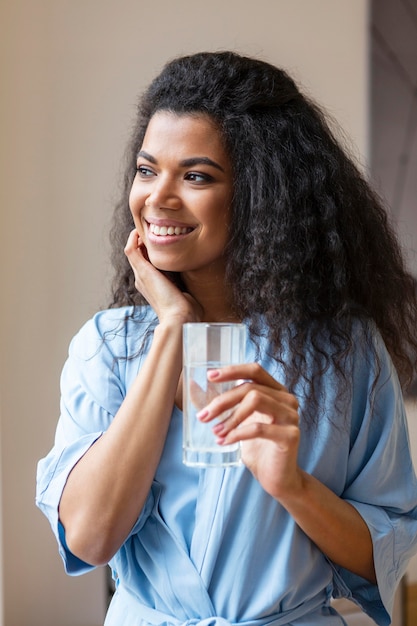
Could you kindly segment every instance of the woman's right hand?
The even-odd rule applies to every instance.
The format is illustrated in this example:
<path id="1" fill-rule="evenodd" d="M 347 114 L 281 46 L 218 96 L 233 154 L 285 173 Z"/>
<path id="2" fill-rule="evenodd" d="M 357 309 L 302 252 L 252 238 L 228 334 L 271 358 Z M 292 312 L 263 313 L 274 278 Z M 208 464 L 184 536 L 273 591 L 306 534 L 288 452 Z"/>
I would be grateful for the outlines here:
<path id="1" fill-rule="evenodd" d="M 130 234 L 124 250 L 135 276 L 135 287 L 144 297 L 156 313 L 160 322 L 177 320 L 181 323 L 201 321 L 202 309 L 198 302 L 191 295 L 182 292 L 159 270 L 150 263 L 145 246 L 142 242 L 137 230 L 133 229 Z"/>

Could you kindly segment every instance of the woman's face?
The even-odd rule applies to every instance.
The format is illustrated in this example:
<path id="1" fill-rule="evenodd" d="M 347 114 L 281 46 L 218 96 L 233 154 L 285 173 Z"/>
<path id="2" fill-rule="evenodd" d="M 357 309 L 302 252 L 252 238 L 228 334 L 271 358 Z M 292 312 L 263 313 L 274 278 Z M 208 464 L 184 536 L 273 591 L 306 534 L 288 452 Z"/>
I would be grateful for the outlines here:
<path id="1" fill-rule="evenodd" d="M 177 115 L 166 111 L 159 111 L 151 118 L 137 160 L 137 173 L 132 186 L 129 203 L 136 228 L 146 248 L 150 262 L 159 269 L 181 273 L 204 269 L 217 270 L 224 267 L 224 249 L 227 242 L 232 194 L 232 173 L 230 161 L 224 147 L 220 133 L 213 122 L 206 116 Z"/>

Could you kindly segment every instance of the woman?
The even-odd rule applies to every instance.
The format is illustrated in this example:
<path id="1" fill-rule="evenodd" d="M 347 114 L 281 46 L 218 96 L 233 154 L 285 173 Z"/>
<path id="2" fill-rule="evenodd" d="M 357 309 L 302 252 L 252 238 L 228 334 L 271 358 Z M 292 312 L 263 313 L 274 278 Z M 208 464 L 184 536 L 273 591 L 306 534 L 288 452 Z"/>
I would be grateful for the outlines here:
<path id="1" fill-rule="evenodd" d="M 62 376 L 62 402 L 54 449 L 38 465 L 38 504 L 50 519 L 67 571 L 73 575 L 110 562 L 117 586 L 105 625 L 208 623 L 291 624 L 299 626 L 345 623 L 330 604 L 331 596 L 351 597 L 379 624 L 388 624 L 394 590 L 417 543 L 417 482 L 412 468 L 401 389 L 415 373 L 417 312 L 415 287 L 378 199 L 332 135 L 320 111 L 300 93 L 288 74 L 266 63 L 227 52 L 201 53 L 169 62 L 143 96 L 128 156 L 124 194 L 116 209 L 112 237 L 116 275 L 111 308 L 96 315 L 74 338 Z M 206 470 L 186 467 L 181 463 L 182 325 L 190 321 L 245 321 L 249 330 L 245 364 L 210 372 L 215 380 L 248 380 L 209 403 L 199 415 L 207 423 L 226 409 L 234 409 L 228 421 L 214 427 L 219 446 L 242 440 L 242 467 Z"/>

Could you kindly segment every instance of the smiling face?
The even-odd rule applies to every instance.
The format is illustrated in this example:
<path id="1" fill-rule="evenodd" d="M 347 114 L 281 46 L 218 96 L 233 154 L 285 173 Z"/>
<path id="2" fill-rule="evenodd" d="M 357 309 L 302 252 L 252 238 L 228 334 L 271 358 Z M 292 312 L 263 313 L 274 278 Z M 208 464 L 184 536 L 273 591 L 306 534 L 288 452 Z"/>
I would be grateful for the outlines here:
<path id="1" fill-rule="evenodd" d="M 231 165 L 219 131 L 213 122 L 206 116 L 179 115 L 160 110 L 151 118 L 137 160 L 137 173 L 131 189 L 129 203 L 136 228 L 147 250 L 149 259 L 154 266 L 162 270 L 184 273 L 203 269 L 217 272 L 224 267 L 224 249 L 227 243 L 231 200 L 233 191 Z"/>

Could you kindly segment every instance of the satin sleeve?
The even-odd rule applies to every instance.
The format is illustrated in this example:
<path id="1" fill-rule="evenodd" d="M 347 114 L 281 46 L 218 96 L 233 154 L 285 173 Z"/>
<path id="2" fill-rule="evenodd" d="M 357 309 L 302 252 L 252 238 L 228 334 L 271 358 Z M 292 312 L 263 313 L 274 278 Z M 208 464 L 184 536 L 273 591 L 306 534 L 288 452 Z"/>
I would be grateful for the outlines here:
<path id="1" fill-rule="evenodd" d="M 63 368 L 60 383 L 61 390 L 60 415 L 56 429 L 54 445 L 50 452 L 38 463 L 37 471 L 36 504 L 47 517 L 57 540 L 60 554 L 63 560 L 66 572 L 75 575 L 88 571 L 94 567 L 80 560 L 69 551 L 65 539 L 65 531 L 59 520 L 58 512 L 59 502 L 69 474 L 78 461 L 107 429 L 118 410 L 126 394 L 127 370 L 138 369 L 137 361 L 127 359 L 129 336 L 128 325 L 121 323 L 114 311 L 111 315 L 103 313 L 98 314 L 83 326 L 70 343 L 68 357 Z M 148 508 L 145 504 L 141 517 L 146 514 Z M 140 518 L 135 525 L 136 532 L 140 524 Z"/>
<path id="2" fill-rule="evenodd" d="M 354 373 L 354 390 L 352 408 L 352 432 L 346 486 L 341 497 L 355 507 L 366 523 L 372 539 L 377 585 L 373 585 L 362 578 L 344 569 L 335 567 L 335 596 L 350 597 L 381 626 L 390 624 L 395 592 L 399 582 L 404 574 L 410 558 L 417 550 L 417 481 L 411 457 L 407 422 L 401 389 L 396 373 L 382 340 L 376 333 L 374 339 L 375 351 L 374 355 L 362 353 L 355 364 Z"/>

